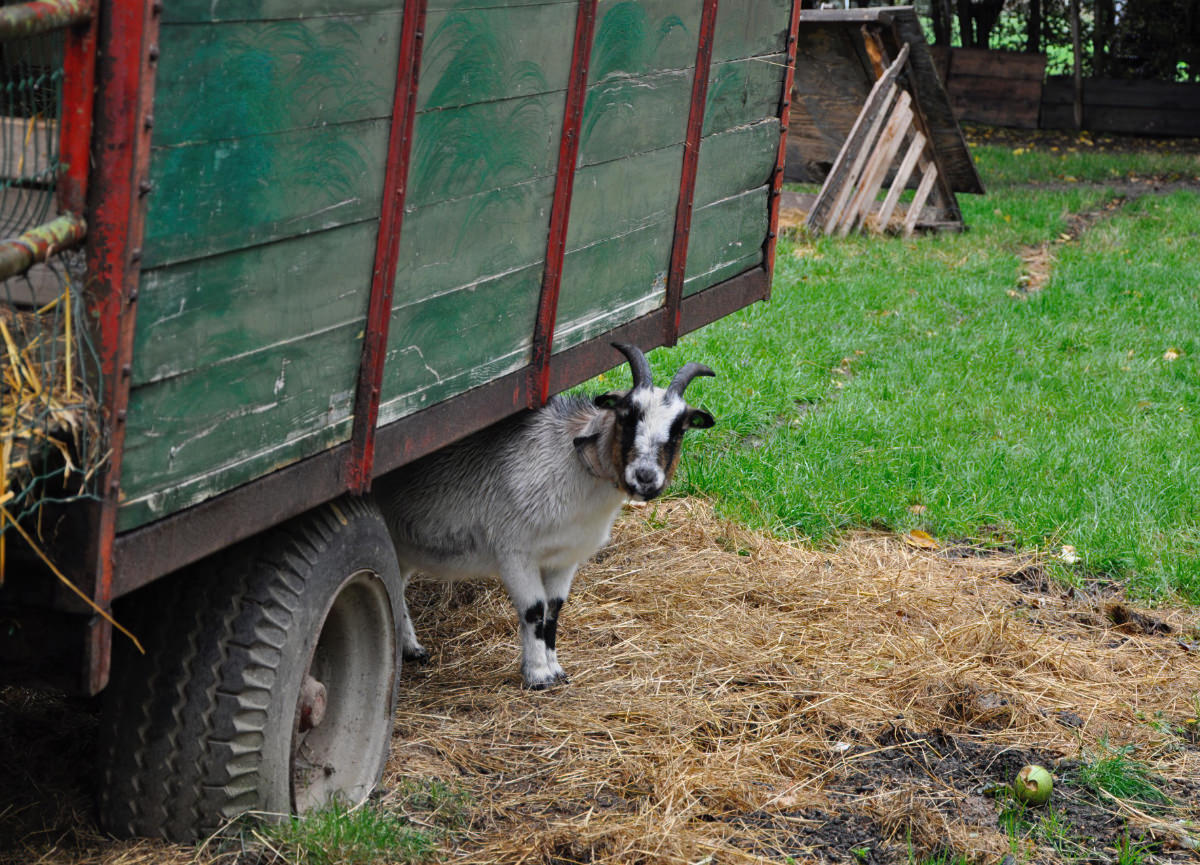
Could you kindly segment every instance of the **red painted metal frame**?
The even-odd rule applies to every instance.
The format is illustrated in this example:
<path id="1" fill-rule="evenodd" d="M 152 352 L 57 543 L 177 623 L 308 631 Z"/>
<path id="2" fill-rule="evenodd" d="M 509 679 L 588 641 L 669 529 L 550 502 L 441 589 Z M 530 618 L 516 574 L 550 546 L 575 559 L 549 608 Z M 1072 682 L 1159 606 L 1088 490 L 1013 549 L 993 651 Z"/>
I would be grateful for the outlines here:
<path id="1" fill-rule="evenodd" d="M 666 285 L 664 305 L 668 311 L 664 338 L 666 345 L 673 345 L 678 341 L 682 300 L 693 211 L 694 195 L 710 73 L 718 0 L 704 0 L 698 37 L 695 68 L 685 143 L 678 200 L 676 210 L 673 241 Z"/>
<path id="2" fill-rule="evenodd" d="M 427 0 L 406 0 L 403 15 L 401 43 L 384 185 L 383 208 L 381 215 L 359 377 L 356 393 L 355 414 L 347 470 L 347 488 L 356 495 L 369 491 L 373 474 L 376 426 L 381 395 L 394 288 L 415 119 Z"/>
<path id="3" fill-rule="evenodd" d="M 560 144 L 543 279 L 533 337 L 531 359 L 528 371 L 527 403 L 530 409 L 544 404 L 549 395 L 550 364 L 567 236 L 573 187 L 598 0 L 579 0 L 572 56 L 571 76 L 568 86 Z"/>
<path id="4" fill-rule="evenodd" d="M 768 236 L 765 252 L 765 264 L 769 278 L 768 283 L 769 288 L 774 273 L 781 195 L 785 169 L 787 135 L 790 118 L 790 111 L 796 59 L 796 50 L 801 9 L 801 0 L 793 0 L 787 45 L 785 82 L 781 99 L 779 115 L 781 126 L 781 131 L 776 164 L 771 183 L 769 226 Z"/>
<path id="5" fill-rule="evenodd" d="M 105 609 L 112 599 L 115 541 L 126 414 L 129 398 L 134 327 L 147 196 L 151 193 L 148 177 L 154 80 L 158 56 L 157 31 L 162 5 L 155 0 L 111 0 L 104 5 L 97 75 L 95 157 L 97 168 L 91 179 L 86 291 L 97 328 L 96 336 L 104 387 L 102 403 L 109 458 L 103 472 L 99 510 L 95 516 L 88 555 L 93 580 L 92 599 Z M 107 683 L 112 633 L 109 623 L 95 617 L 89 626 L 84 657 L 84 687 L 88 693 L 96 693 Z"/>
<path id="6" fill-rule="evenodd" d="M 90 147 L 93 118 L 93 98 L 98 24 L 94 1 L 87 4 L 91 17 L 87 22 L 70 27 L 66 34 L 62 103 L 59 120 L 59 159 L 67 167 L 56 183 L 59 210 L 82 214 L 86 208 Z"/>

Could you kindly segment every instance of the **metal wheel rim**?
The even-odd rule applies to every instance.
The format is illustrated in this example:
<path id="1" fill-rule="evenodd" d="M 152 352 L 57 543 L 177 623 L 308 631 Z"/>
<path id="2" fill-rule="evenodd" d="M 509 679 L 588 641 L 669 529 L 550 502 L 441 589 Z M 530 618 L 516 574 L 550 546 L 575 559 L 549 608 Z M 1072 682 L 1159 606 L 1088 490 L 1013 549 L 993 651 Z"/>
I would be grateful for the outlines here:
<path id="1" fill-rule="evenodd" d="M 391 696 L 395 678 L 395 629 L 387 588 L 372 570 L 359 570 L 347 578 L 338 589 L 323 616 L 317 638 L 300 684 L 293 723 L 290 756 L 291 800 L 295 813 L 303 813 L 337 798 L 354 805 L 366 798 L 379 777 L 380 760 L 391 732 Z M 318 723 L 305 729 L 306 714 L 312 716 L 312 694 L 306 694 L 304 685 L 311 677 L 325 688 L 324 712 Z"/>

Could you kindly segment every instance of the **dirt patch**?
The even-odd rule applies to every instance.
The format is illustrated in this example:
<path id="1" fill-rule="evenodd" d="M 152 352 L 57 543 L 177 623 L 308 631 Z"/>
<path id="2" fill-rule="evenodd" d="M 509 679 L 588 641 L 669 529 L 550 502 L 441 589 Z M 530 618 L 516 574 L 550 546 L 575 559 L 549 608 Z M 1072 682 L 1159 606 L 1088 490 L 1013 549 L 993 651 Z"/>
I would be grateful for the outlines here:
<path id="1" fill-rule="evenodd" d="M 560 631 L 560 656 L 574 683 L 543 694 L 521 690 L 515 620 L 500 587 L 416 585 L 409 595 L 418 631 L 435 656 L 429 666 L 405 671 L 394 748 L 378 803 L 389 808 L 411 777 L 442 779 L 470 799 L 468 822 L 444 853 L 455 863 L 808 862 L 909 863 L 947 854 L 993 864 L 1009 854 L 1024 862 L 1115 862 L 1120 844 L 1143 844 L 1147 861 L 1194 861 L 1187 821 L 1199 818 L 1200 749 L 1194 736 L 1200 653 L 1189 649 L 1199 623 L 1195 611 L 1138 608 L 1126 601 L 1046 585 L 1034 559 L 1015 553 L 915 548 L 890 535 L 863 533 L 830 552 L 801 548 L 747 532 L 718 518 L 701 501 L 675 500 L 628 512 L 617 525 L 612 546 L 581 572 Z M 84 783 L 90 752 L 87 714 L 75 706 L 65 735 L 48 708 L 34 710 L 35 724 L 10 690 L 0 695 L 0 759 L 21 782 L 0 807 L 16 862 L 128 864 L 239 861 L 164 845 L 107 843 L 96 833 Z M 1105 747 L 1136 761 L 1174 802 L 1150 808 L 1104 797 L 1079 779 Z M 1057 774 L 1051 809 L 1020 809 L 1002 789 L 1020 767 L 1038 761 Z M 28 723 L 59 742 L 28 760 Z"/>

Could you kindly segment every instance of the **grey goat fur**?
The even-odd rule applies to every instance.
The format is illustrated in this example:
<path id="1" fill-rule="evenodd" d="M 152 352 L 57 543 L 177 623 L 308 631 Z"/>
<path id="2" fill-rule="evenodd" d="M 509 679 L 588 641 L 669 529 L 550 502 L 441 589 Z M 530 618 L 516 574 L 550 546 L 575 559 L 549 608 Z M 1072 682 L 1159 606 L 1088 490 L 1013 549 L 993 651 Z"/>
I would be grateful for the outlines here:
<path id="1" fill-rule="evenodd" d="M 713 426 L 710 413 L 687 405 L 682 394 L 693 377 L 715 375 L 708 367 L 692 362 L 679 369 L 668 388 L 655 388 L 645 356 L 633 345 L 613 343 L 628 359 L 635 384 L 629 391 L 604 394 L 592 400 L 577 396 L 552 398 L 542 409 L 525 412 L 470 436 L 378 480 L 374 491 L 395 545 L 405 588 L 415 572 L 443 581 L 495 576 L 502 581 L 517 612 L 522 646 L 522 674 L 525 686 L 538 689 L 568 681 L 556 653 L 557 622 L 577 568 L 607 542 L 615 519 L 626 500 L 652 500 L 671 482 L 685 430 Z M 418 640 L 405 602 L 399 630 L 405 659 L 425 661 L 429 655 Z"/>

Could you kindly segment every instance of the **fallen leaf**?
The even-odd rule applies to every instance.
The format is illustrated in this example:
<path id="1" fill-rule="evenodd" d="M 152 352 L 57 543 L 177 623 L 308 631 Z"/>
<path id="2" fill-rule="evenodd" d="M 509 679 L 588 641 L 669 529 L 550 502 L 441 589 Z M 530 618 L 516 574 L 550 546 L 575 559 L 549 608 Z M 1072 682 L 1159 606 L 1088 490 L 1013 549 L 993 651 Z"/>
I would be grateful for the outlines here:
<path id="1" fill-rule="evenodd" d="M 921 549 L 938 549 L 939 546 L 936 540 L 928 533 L 919 529 L 914 529 L 902 537 L 905 543 L 913 547 Z"/>

